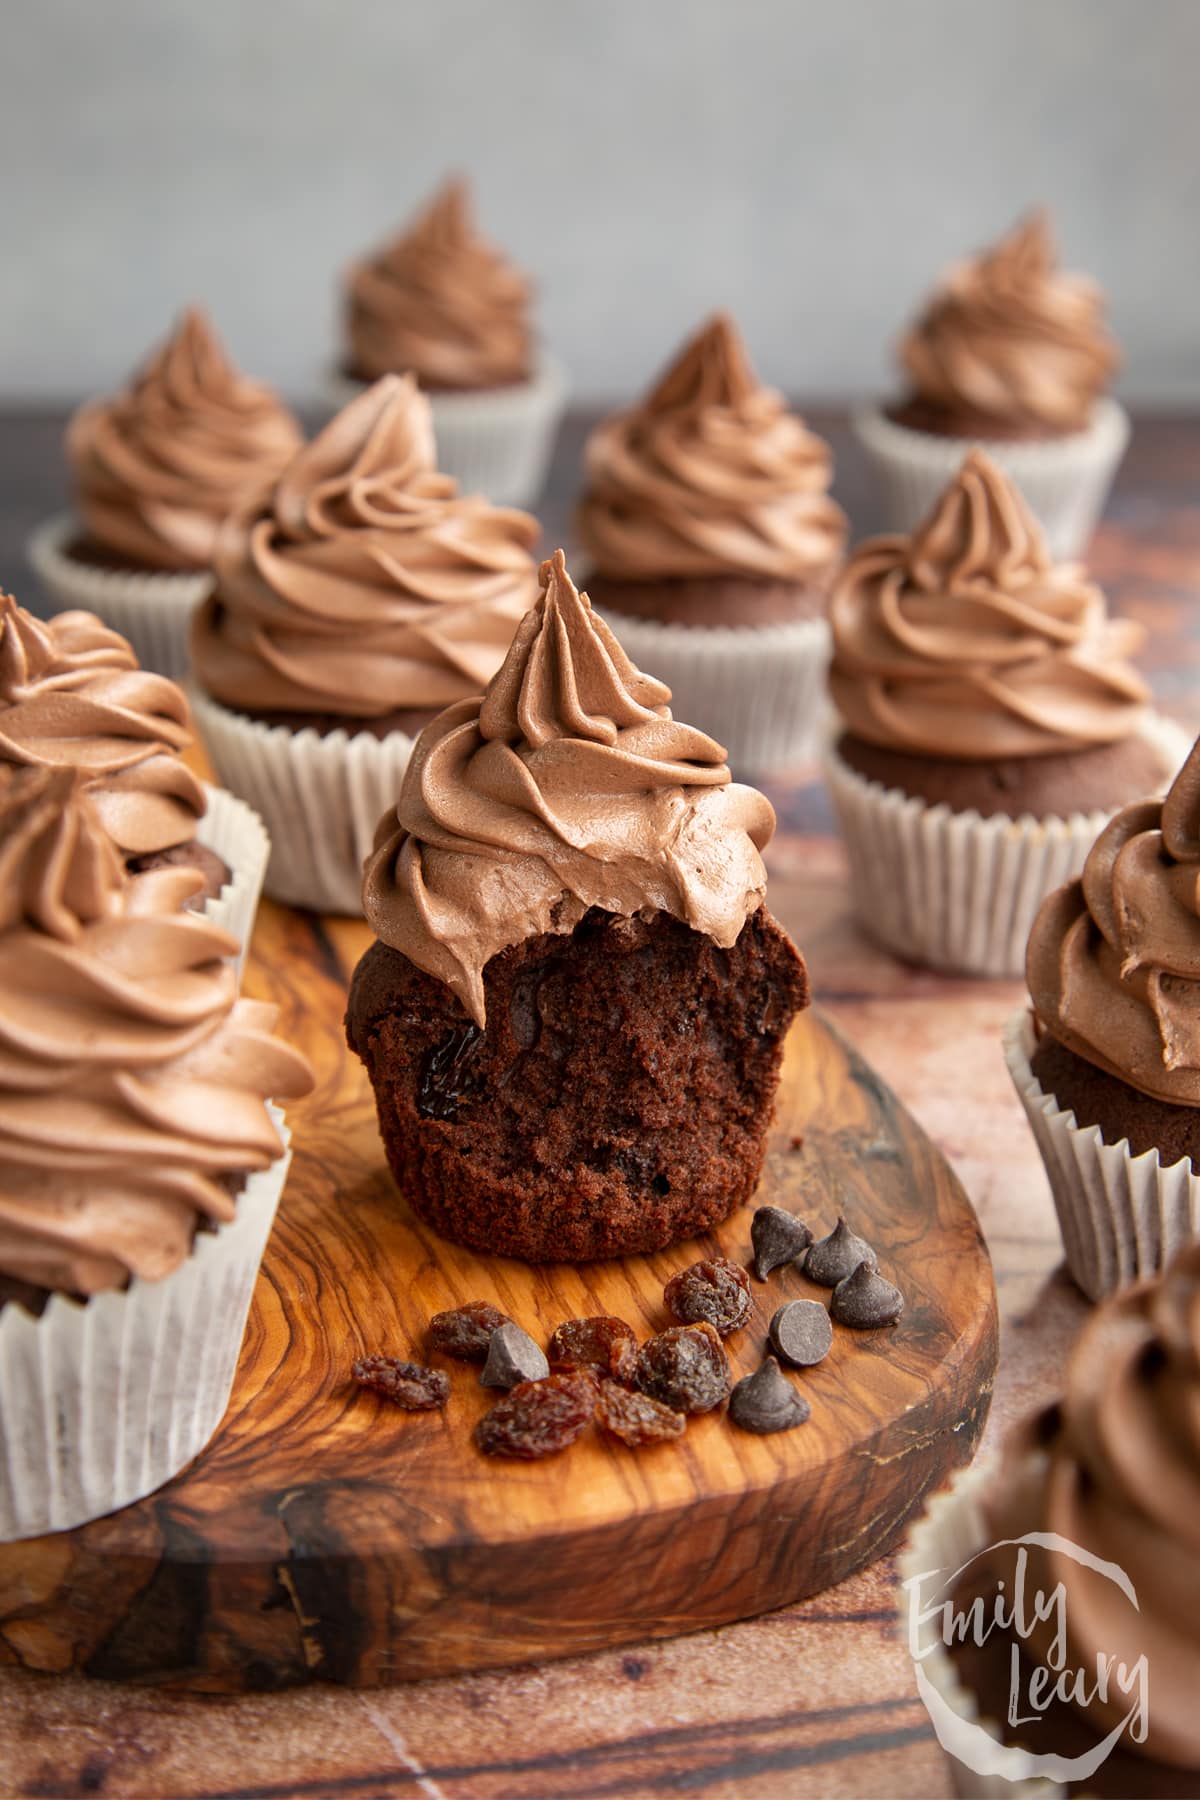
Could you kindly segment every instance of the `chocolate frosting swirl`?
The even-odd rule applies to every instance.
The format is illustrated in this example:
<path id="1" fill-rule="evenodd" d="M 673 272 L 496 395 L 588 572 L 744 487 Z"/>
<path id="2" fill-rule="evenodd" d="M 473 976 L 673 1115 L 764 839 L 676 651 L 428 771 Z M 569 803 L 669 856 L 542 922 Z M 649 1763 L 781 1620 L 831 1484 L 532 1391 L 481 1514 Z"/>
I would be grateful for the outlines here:
<path id="1" fill-rule="evenodd" d="M 448 708 L 422 732 L 406 771 L 397 808 L 382 819 L 364 879 L 364 913 L 378 937 L 449 986 L 479 1025 L 485 1024 L 483 968 L 502 949 L 542 932 L 569 932 L 591 906 L 629 917 L 647 910 L 667 912 L 727 948 L 762 901 L 766 878 L 759 852 L 774 831 L 774 813 L 762 794 L 731 782 L 724 750 L 704 734 L 672 719 L 667 687 L 638 671 L 571 581 L 561 550 L 541 567 L 542 591 L 484 696 Z"/>
<path id="2" fill-rule="evenodd" d="M 198 1224 L 233 1219 L 237 1207 L 227 1178 L 267 1167 L 283 1149 L 264 1100 L 302 1094 L 313 1085 L 304 1057 L 272 1034 L 276 1008 L 238 997 L 234 938 L 181 905 L 200 883 L 192 871 L 171 869 L 128 879 L 78 779 L 66 771 L 0 768 L 0 1274 L 82 1295 L 123 1285 L 130 1275 L 160 1279 L 187 1257 Z"/>
<path id="3" fill-rule="evenodd" d="M 981 450 L 971 451 L 928 518 L 911 536 L 879 536 L 858 546 L 835 585 L 829 606 L 834 645 L 830 691 L 847 727 L 855 736 L 884 747 L 960 760 L 1029 756 L 1114 742 L 1131 734 L 1145 719 L 1150 690 L 1126 659 L 1139 649 L 1145 633 L 1134 621 L 1108 618 L 1103 593 L 1074 565 L 1054 565 L 1039 527 L 1014 485 Z"/>
<path id="4" fill-rule="evenodd" d="M 1149 800 L 1124 808 L 1108 824 L 1090 851 L 1081 878 L 1047 897 L 1035 920 L 1027 951 L 1027 980 L 1036 1015 L 1053 1036 L 1080 1056 L 1147 1095 L 1177 1105 L 1200 1106 L 1200 743 L 1196 744 L 1164 800 Z"/>
<path id="5" fill-rule="evenodd" d="M 219 525 L 233 508 L 268 485 L 303 441 L 299 425 L 271 390 L 242 376 L 231 364 L 206 315 L 194 307 L 185 313 L 176 331 L 118 395 L 86 404 L 71 420 L 66 439 L 79 509 L 90 535 L 111 554 L 159 570 L 200 570 L 209 566 Z"/>
<path id="6" fill-rule="evenodd" d="M 1196 1706 L 1196 1669 L 1200 1659 L 1200 1246 L 1190 1246 L 1178 1255 L 1161 1279 L 1126 1290 L 1093 1312 L 1070 1354 L 1062 1404 L 1026 1431 L 988 1509 L 992 1525 L 1015 1536 L 1032 1531 L 1052 1532 L 1123 1570 L 1136 1592 L 1136 1611 L 1111 1579 L 1056 1551 L 1030 1548 L 1030 1593 L 1035 1582 L 1048 1595 L 1060 1581 L 1065 1588 L 1066 1666 L 1092 1671 L 1085 1717 L 1098 1739 L 1124 1719 L 1132 1700 L 1115 1684 L 1107 1701 L 1090 1698 L 1099 1654 L 1132 1665 L 1145 1653 L 1148 1669 L 1148 1731 L 1143 1744 L 1126 1738 L 1128 1750 L 1189 1769 L 1200 1769 L 1200 1714 Z M 1052 1627 L 1046 1623 L 1034 1634 L 1030 1647 L 1045 1659 Z"/>
<path id="7" fill-rule="evenodd" d="M 608 419 L 591 435 L 586 452 L 587 486 L 579 511 L 579 534 L 597 572 L 618 579 L 742 575 L 755 578 L 804 582 L 825 580 L 843 551 L 846 527 L 845 515 L 828 494 L 833 462 L 827 445 L 787 411 L 781 395 L 758 384 L 735 324 L 719 313 L 689 342 L 642 405 Z"/>
<path id="8" fill-rule="evenodd" d="M 454 389 L 477 389 L 517 383 L 528 379 L 534 363 L 530 316 L 531 284 L 475 231 L 468 186 L 462 179 L 448 180 L 409 229 L 349 271 L 346 286 L 346 324 L 350 370 L 367 381 L 388 373 L 413 371 L 424 386 Z"/>
<path id="9" fill-rule="evenodd" d="M 207 807 L 203 787 L 177 753 L 190 742 L 190 712 L 182 689 L 164 677 L 140 669 L 130 645 L 93 615 L 80 611 L 64 612 L 43 624 L 7 596 L 0 595 L 0 760 L 13 764 L 80 771 L 87 777 L 90 800 L 106 830 L 127 857 L 150 854 L 190 842 Z"/>
<path id="10" fill-rule="evenodd" d="M 1121 357 L 1103 322 L 1103 295 L 1091 279 L 1059 270 L 1048 216 L 1035 210 L 995 246 L 953 268 L 901 344 L 900 360 L 920 398 L 951 411 L 962 409 L 1008 422 L 1031 423 L 1057 431 L 1086 428 L 1094 402 L 1110 385 Z"/>
<path id="11" fill-rule="evenodd" d="M 200 681 L 220 702 L 255 712 L 279 710 L 382 717 L 397 709 L 438 707 L 479 691 L 499 666 L 519 620 L 536 595 L 536 566 L 529 551 L 539 531 L 530 515 L 494 506 L 480 497 L 459 497 L 452 478 L 436 473 L 430 406 L 411 376 L 387 376 L 350 403 L 298 456 L 277 483 L 268 505 L 230 520 L 217 547 L 215 593 L 195 616 L 192 662 Z"/>

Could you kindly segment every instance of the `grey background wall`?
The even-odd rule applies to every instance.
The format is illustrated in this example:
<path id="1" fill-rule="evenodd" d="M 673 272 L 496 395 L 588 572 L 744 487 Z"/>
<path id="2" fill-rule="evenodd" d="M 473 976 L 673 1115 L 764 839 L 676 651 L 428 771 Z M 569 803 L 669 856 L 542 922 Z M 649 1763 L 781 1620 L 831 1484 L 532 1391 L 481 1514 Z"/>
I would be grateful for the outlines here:
<path id="1" fill-rule="evenodd" d="M 0 15 L 0 398 L 73 397 L 117 380 L 189 297 L 206 299 L 240 362 L 301 398 L 313 390 L 334 343 L 336 273 L 347 259 L 398 224 L 450 166 L 474 175 L 484 227 L 539 279 L 545 332 L 570 364 L 578 394 L 605 399 L 641 385 L 685 330 L 718 303 L 740 316 L 762 374 L 795 392 L 822 398 L 876 389 L 887 379 L 889 342 L 941 264 L 1001 230 L 1034 198 L 1053 205 L 1067 259 L 1103 280 L 1127 355 L 1124 392 L 1138 400 L 1181 405 L 1200 400 L 1200 106 L 1200 4 L 1195 0 L 589 0 L 203 0 L 10 0 Z"/>

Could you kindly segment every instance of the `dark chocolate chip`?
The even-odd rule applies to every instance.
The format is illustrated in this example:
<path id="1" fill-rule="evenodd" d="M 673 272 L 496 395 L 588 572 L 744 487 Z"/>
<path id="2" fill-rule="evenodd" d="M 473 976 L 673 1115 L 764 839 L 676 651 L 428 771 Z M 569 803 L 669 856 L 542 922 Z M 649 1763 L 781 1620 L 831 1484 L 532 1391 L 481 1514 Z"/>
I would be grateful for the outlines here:
<path id="1" fill-rule="evenodd" d="M 755 1210 L 751 1230 L 755 1277 L 764 1282 L 771 1272 L 803 1255 L 814 1239 L 808 1226 L 791 1213 L 775 1206 L 763 1206 Z"/>
<path id="2" fill-rule="evenodd" d="M 804 1274 L 819 1285 L 834 1288 L 851 1274 L 864 1261 L 872 1271 L 878 1266 L 876 1255 L 870 1245 L 850 1231 L 844 1218 L 839 1216 L 834 1230 L 826 1237 L 815 1242 L 809 1250 L 804 1263 Z"/>
<path id="3" fill-rule="evenodd" d="M 824 1305 L 818 1301 L 801 1299 L 786 1304 L 775 1313 L 769 1327 L 770 1343 L 782 1362 L 794 1367 L 808 1367 L 820 1362 L 832 1346 L 833 1334 L 829 1313 Z"/>
<path id="4" fill-rule="evenodd" d="M 834 1290 L 830 1306 L 831 1315 L 837 1322 L 855 1329 L 876 1329 L 892 1324 L 898 1319 L 904 1308 L 904 1300 L 900 1290 L 884 1278 L 864 1260 Z"/>
<path id="5" fill-rule="evenodd" d="M 768 1356 L 756 1372 L 739 1380 L 732 1390 L 729 1405 L 729 1417 L 744 1430 L 763 1435 L 789 1429 L 803 1423 L 809 1418 L 811 1410 L 809 1403 L 783 1374 L 774 1356 Z"/>
<path id="6" fill-rule="evenodd" d="M 486 1387 L 509 1389 L 524 1381 L 539 1381 L 550 1373 L 548 1360 L 540 1347 L 519 1325 L 509 1321 L 496 1328 L 490 1336 L 486 1361 L 480 1375 L 480 1383 Z"/>

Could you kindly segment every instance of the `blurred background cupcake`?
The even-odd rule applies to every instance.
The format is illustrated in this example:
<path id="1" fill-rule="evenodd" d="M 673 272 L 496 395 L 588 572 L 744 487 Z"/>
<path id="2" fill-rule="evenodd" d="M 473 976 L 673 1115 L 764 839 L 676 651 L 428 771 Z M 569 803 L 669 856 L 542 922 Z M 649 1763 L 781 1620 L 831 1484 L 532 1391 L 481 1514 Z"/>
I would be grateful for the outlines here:
<path id="1" fill-rule="evenodd" d="M 856 432 L 880 479 L 889 526 L 909 530 L 925 514 L 970 443 L 982 443 L 1018 486 L 1044 528 L 1051 551 L 1060 558 L 1076 557 L 1088 542 L 1129 436 L 1129 419 L 1108 391 L 1121 359 L 1105 323 L 1103 297 L 1095 282 L 1059 269 L 1048 214 L 1035 210 L 994 246 L 951 268 L 900 345 L 900 363 L 908 388 L 894 405 L 864 409 L 855 417 Z"/>
<path id="2" fill-rule="evenodd" d="M 1079 879 L 1048 897 L 1036 918 L 1028 945 L 1027 974 L 1032 1010 L 1023 1008 L 1006 1030 L 1005 1056 L 1047 1169 L 1071 1275 L 1093 1301 L 1135 1279 L 1159 1272 L 1173 1252 L 1200 1232 L 1200 799 L 1200 744 L 1195 746 L 1164 800 L 1146 800 L 1123 808 L 1096 840 Z"/>
<path id="3" fill-rule="evenodd" d="M 341 406 L 355 391 L 388 373 L 414 373 L 431 402 L 439 466 L 470 492 L 481 492 L 501 503 L 531 504 L 541 492 L 567 392 L 564 370 L 537 342 L 532 320 L 532 284 L 475 230 L 468 186 L 461 177 L 448 180 L 408 229 L 351 268 L 345 280 L 344 351 L 334 397 Z"/>
<path id="4" fill-rule="evenodd" d="M 200 879 L 189 869 L 167 868 L 129 878 L 75 772 L 0 766 L 0 1364 L 0 1542 L 67 1528 L 113 1510 L 158 1487 L 198 1454 L 217 1426 L 227 1403 L 249 1302 L 288 1166 L 281 1117 L 266 1102 L 306 1094 L 313 1080 L 302 1055 L 274 1034 L 275 1007 L 239 998 L 231 937 L 183 904 Z"/>
<path id="5" fill-rule="evenodd" d="M 1017 1428 L 998 1459 L 965 1472 L 929 1503 L 900 1559 L 901 1580 L 910 1586 L 903 1624 L 913 1635 L 923 1696 L 952 1763 L 956 1792 L 983 1800 L 1054 1800 L 1058 1796 L 1190 1796 L 1200 1791 L 1200 1720 L 1194 1699 L 1200 1650 L 1200 1556 L 1195 1525 L 1200 1512 L 1200 1245 L 1182 1251 L 1161 1278 L 1127 1290 L 1091 1315 L 1069 1352 L 1061 1399 Z M 946 1642 L 943 1607 L 965 1624 L 957 1641 Z"/>
<path id="6" fill-rule="evenodd" d="M 56 605 L 93 610 L 131 642 L 142 666 L 179 680 L 187 673 L 187 641 L 192 611 L 212 585 L 210 569 L 217 531 L 229 511 L 266 487 L 303 441 L 300 426 L 271 390 L 242 376 L 230 362 L 204 312 L 191 307 L 167 341 L 117 395 L 85 404 L 71 419 L 65 440 L 77 511 L 46 522 L 29 541 L 29 560 Z"/>
<path id="7" fill-rule="evenodd" d="M 429 404 L 411 376 L 392 375 L 363 391 L 295 458 L 265 501 L 229 520 L 216 549 L 216 589 L 197 614 L 192 643 L 197 721 L 221 781 L 263 815 L 273 845 L 265 890 L 291 904 L 353 914 L 361 912 L 361 870 L 381 814 L 394 800 L 417 733 L 445 704 L 479 694 L 503 660 L 518 621 L 537 596 L 536 520 L 457 491 L 455 481 L 437 471 Z"/>
<path id="8" fill-rule="evenodd" d="M 0 761 L 14 766 L 77 771 L 85 780 L 89 803 L 132 874 L 172 865 L 197 871 L 204 885 L 187 900 L 237 939 L 243 957 L 250 938 L 270 849 L 258 815 L 234 796 L 200 781 L 180 755 L 192 741 L 190 708 L 181 686 L 139 667 L 130 645 L 93 615 L 79 611 L 61 613 L 46 621 L 36 620 L 10 597 L 0 595 Z"/>
<path id="9" fill-rule="evenodd" d="M 822 716 L 829 641 L 824 614 L 830 582 L 843 553 L 847 522 L 828 492 L 833 462 L 828 446 L 787 409 L 781 395 L 757 382 L 737 328 L 727 315 L 718 314 L 690 340 L 643 402 L 602 422 L 586 443 L 586 485 L 577 513 L 590 597 L 638 666 L 652 669 L 669 685 L 680 713 L 721 742 L 736 769 L 765 770 L 785 766 L 815 749 Z"/>
<path id="10" fill-rule="evenodd" d="M 1096 835 L 1117 806 L 1166 786 L 1187 751 L 1181 732 L 1151 711 L 1149 689 L 1130 661 L 1145 639 L 1141 625 L 1108 615 L 1103 592 L 1074 565 L 1054 563 L 1037 523 L 1012 482 L 981 450 L 970 451 L 928 518 L 911 534 L 871 538 L 854 550 L 829 603 L 834 645 L 829 687 L 841 723 L 825 767 L 849 860 L 853 901 L 863 928 L 897 954 L 934 967 L 978 975 L 1020 975 L 1029 931 L 1041 899 L 1080 870 Z"/>

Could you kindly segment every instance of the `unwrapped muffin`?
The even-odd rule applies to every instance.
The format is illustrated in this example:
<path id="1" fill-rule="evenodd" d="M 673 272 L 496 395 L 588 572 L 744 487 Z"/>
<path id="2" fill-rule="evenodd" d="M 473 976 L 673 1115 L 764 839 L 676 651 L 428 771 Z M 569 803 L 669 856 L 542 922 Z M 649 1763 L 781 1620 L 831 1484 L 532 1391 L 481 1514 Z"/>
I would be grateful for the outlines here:
<path id="1" fill-rule="evenodd" d="M 588 591 L 634 661 L 659 671 L 683 712 L 724 744 L 735 767 L 751 770 L 785 766 L 816 747 L 824 706 L 823 684 L 829 643 L 824 613 L 830 583 L 843 552 L 847 522 L 828 492 L 833 462 L 827 445 L 789 413 L 780 395 L 757 382 L 734 322 L 718 314 L 689 342 L 642 403 L 603 422 L 589 439 L 578 529 L 589 562 Z"/>
<path id="2" fill-rule="evenodd" d="M 485 695 L 449 708 L 421 734 L 396 804 L 383 816 L 364 882 L 364 910 L 378 940 L 356 968 L 347 1015 L 348 1039 L 372 1077 L 387 1156 L 403 1193 L 418 1213 L 455 1241 L 532 1260 L 572 1260 L 650 1250 L 713 1226 L 750 1197 L 759 1178 L 786 1030 L 809 996 L 804 962 L 762 903 L 766 879 L 760 855 L 775 819 L 763 795 L 733 783 L 719 745 L 671 716 L 668 688 L 637 670 L 570 580 L 561 551 L 542 568 L 543 590 Z"/>
<path id="3" fill-rule="evenodd" d="M 541 491 L 567 389 L 561 368 L 537 346 L 533 325 L 531 283 L 476 231 L 467 183 L 460 178 L 447 181 L 410 227 L 350 269 L 345 282 L 345 350 L 335 398 L 340 406 L 362 386 L 390 373 L 413 373 L 432 402 L 439 465 L 466 488 L 505 503 L 530 503 Z"/>
<path id="4" fill-rule="evenodd" d="M 899 352 L 907 390 L 894 405 L 866 410 L 856 418 L 857 432 L 881 479 L 890 527 L 907 531 L 923 516 L 971 443 L 982 444 L 1014 480 L 1044 528 L 1052 551 L 1061 558 L 1079 554 L 1087 542 L 1128 439 L 1130 421 L 1107 391 L 1121 359 L 1104 320 L 1104 298 L 1094 281 L 1059 269 L 1047 214 L 1037 210 L 992 247 L 952 268 L 906 335 Z"/>
<path id="5" fill-rule="evenodd" d="M 867 540 L 855 550 L 835 587 L 829 607 L 834 646 L 829 686 L 842 726 L 827 758 L 827 775 L 848 852 L 855 909 L 868 932 L 900 955 L 951 971 L 994 976 L 1019 975 L 1032 920 L 1044 895 L 1078 872 L 1097 833 L 1117 806 L 1166 785 L 1186 750 L 1178 732 L 1151 710 L 1149 689 L 1129 660 L 1145 635 L 1135 622 L 1109 617 L 1103 593 L 1076 565 L 1054 563 L 1038 526 L 1013 484 L 983 451 L 972 451 L 917 531 Z"/>
<path id="6" fill-rule="evenodd" d="M 119 394 L 86 404 L 70 421 L 66 444 L 78 515 L 52 520 L 35 534 L 29 552 L 36 572 L 58 605 L 91 609 L 131 641 L 142 666 L 179 680 L 187 673 L 187 636 L 192 611 L 210 587 L 210 565 L 218 530 L 228 512 L 268 486 L 303 441 L 299 425 L 271 390 L 242 376 L 231 364 L 204 312 L 191 308 L 173 334 Z"/>
<path id="7" fill-rule="evenodd" d="M 437 471 L 429 410 L 412 377 L 390 376 L 361 393 L 296 457 L 264 501 L 229 520 L 216 550 L 216 589 L 197 614 L 193 636 L 196 717 L 221 780 L 263 815 L 273 844 L 266 891 L 293 904 L 351 913 L 361 909 L 361 868 L 380 812 L 394 798 L 417 731 L 445 704 L 480 690 L 499 667 L 519 619 L 537 594 L 534 519 L 458 493 L 453 480 Z"/>
<path id="8" fill-rule="evenodd" d="M 312 1079 L 302 1055 L 273 1034 L 275 1008 L 239 997 L 230 936 L 182 904 L 199 880 L 189 869 L 168 868 L 129 878 L 76 773 L 0 764 L 0 1367 L 0 1541 L 70 1527 L 140 1497 L 180 1470 L 212 1435 L 226 1405 L 252 1289 L 287 1168 L 286 1144 L 266 1102 L 306 1093 Z"/>

